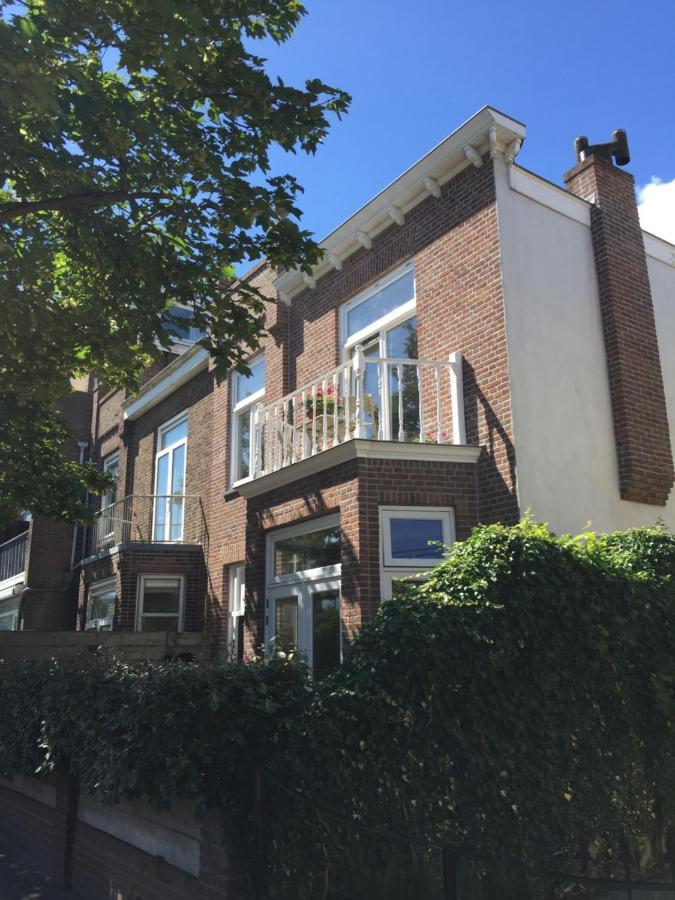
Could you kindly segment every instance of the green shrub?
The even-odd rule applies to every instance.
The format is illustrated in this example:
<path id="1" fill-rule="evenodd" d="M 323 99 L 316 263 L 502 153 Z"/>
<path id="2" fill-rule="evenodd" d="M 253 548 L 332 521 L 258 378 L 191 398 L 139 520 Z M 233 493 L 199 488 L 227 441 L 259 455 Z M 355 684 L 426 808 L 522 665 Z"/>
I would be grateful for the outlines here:
<path id="1" fill-rule="evenodd" d="M 263 858 L 252 861 L 258 873 L 267 862 L 274 897 L 359 899 L 379 895 L 432 897 L 439 887 L 439 847 L 451 844 L 461 862 L 463 900 L 516 896 L 544 897 L 541 881 L 519 875 L 517 866 L 571 871 L 584 854 L 590 871 L 621 875 L 629 852 L 635 869 L 662 870 L 663 852 L 675 833 L 673 727 L 675 716 L 675 537 L 656 529 L 557 538 L 544 527 L 526 521 L 517 527 L 483 526 L 454 548 L 426 582 L 383 604 L 376 619 L 358 638 L 348 661 L 330 677 L 313 685 L 301 663 L 278 659 L 246 665 L 168 665 L 135 667 L 98 661 L 47 662 L 0 666 L 0 774 L 71 771 L 86 789 L 109 799 L 138 795 L 162 806 L 179 797 L 223 809 L 250 847 L 252 789 L 256 771 L 265 776 L 269 844 Z"/>

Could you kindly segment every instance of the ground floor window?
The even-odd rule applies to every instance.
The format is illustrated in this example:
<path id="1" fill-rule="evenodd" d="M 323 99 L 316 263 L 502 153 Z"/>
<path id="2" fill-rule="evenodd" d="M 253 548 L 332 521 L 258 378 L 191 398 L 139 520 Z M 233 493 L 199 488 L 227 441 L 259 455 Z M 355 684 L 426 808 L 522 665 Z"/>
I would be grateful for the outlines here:
<path id="1" fill-rule="evenodd" d="M 423 581 L 428 571 L 444 559 L 445 548 L 455 540 L 454 510 L 429 507 L 410 507 L 388 506 L 380 508 L 380 575 L 382 599 L 394 598 L 406 583 Z"/>
<path id="2" fill-rule="evenodd" d="M 340 593 L 341 593 L 340 536 L 339 520 L 336 516 L 292 526 L 273 533 L 268 539 L 267 552 L 266 631 L 267 646 L 274 652 L 296 652 L 304 656 L 318 678 L 334 670 L 341 660 Z"/>
<path id="3" fill-rule="evenodd" d="M 17 597 L 0 603 L 0 631 L 14 631 L 18 630 L 19 624 L 19 609 L 20 601 Z"/>
<path id="4" fill-rule="evenodd" d="M 117 598 L 115 578 L 89 586 L 87 606 L 87 615 L 85 627 L 88 630 L 112 630 Z"/>
<path id="5" fill-rule="evenodd" d="M 228 645 L 233 659 L 238 659 L 240 654 L 239 640 L 241 619 L 245 611 L 245 565 L 242 563 L 229 566 L 229 590 L 228 594 L 229 600 Z"/>
<path id="6" fill-rule="evenodd" d="M 183 631 L 183 614 L 185 587 L 185 577 L 181 575 L 176 576 L 154 575 L 140 575 L 138 586 L 137 621 L 137 631 Z"/>

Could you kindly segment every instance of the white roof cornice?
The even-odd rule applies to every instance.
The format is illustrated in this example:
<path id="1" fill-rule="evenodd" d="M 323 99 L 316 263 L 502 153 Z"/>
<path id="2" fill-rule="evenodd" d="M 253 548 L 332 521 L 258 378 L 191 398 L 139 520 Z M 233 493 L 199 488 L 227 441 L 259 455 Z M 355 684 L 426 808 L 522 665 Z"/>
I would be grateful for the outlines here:
<path id="1" fill-rule="evenodd" d="M 208 368 L 209 360 L 209 352 L 199 344 L 194 344 L 191 348 L 178 357 L 142 386 L 136 395 L 127 399 L 122 405 L 124 420 L 136 420 L 200 372 Z"/>
<path id="2" fill-rule="evenodd" d="M 317 279 L 332 269 L 340 269 L 344 259 L 360 248 L 370 249 L 374 237 L 392 224 L 403 224 L 406 213 L 429 196 L 440 196 L 440 187 L 468 165 L 481 166 L 484 153 L 489 151 L 492 156 L 503 154 L 507 163 L 512 163 L 527 133 L 524 125 L 490 107 L 486 106 L 451 134 L 320 242 L 325 254 L 309 276 L 296 270 L 284 272 L 275 279 L 273 283 L 282 301 L 288 302 L 303 289 L 314 287 Z"/>

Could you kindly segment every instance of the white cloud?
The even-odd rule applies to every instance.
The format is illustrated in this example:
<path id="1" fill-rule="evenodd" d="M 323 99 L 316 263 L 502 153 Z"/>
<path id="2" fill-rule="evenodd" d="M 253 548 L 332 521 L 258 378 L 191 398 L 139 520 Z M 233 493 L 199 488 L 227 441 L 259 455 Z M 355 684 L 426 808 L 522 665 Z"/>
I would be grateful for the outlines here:
<path id="1" fill-rule="evenodd" d="M 648 184 L 638 188 L 638 204 L 641 226 L 645 230 L 675 244 L 675 179 L 669 182 L 663 182 L 660 178 L 653 176 Z"/>

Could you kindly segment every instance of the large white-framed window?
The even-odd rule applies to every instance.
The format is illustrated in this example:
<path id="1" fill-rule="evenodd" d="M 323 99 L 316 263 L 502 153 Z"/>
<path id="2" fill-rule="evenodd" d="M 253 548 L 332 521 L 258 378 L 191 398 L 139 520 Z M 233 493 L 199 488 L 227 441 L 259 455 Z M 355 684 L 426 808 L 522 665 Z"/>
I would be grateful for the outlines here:
<path id="1" fill-rule="evenodd" d="M 380 592 L 383 599 L 390 599 L 396 595 L 397 583 L 404 581 L 423 581 L 428 571 L 444 560 L 444 548 L 451 545 L 455 539 L 454 509 L 450 508 L 399 506 L 384 506 L 379 509 L 380 527 Z"/>
<path id="2" fill-rule="evenodd" d="M 113 536 L 116 516 L 115 515 L 114 505 L 117 499 L 117 491 L 118 485 L 117 480 L 119 476 L 119 452 L 117 451 L 103 458 L 103 471 L 110 474 L 115 478 L 115 482 L 101 495 L 101 502 L 100 507 L 102 511 L 100 529 L 101 538 L 98 540 L 105 540 Z M 107 514 L 102 512 L 107 510 Z"/>
<path id="3" fill-rule="evenodd" d="M 182 631 L 184 619 L 185 575 L 153 575 L 145 574 L 138 577 L 136 629 L 140 631 Z"/>
<path id="4" fill-rule="evenodd" d="M 353 357 L 357 345 L 362 347 L 365 360 L 364 386 L 365 404 L 368 419 L 366 436 L 390 440 L 399 434 L 399 387 L 402 393 L 403 429 L 406 439 L 413 440 L 419 433 L 419 395 L 416 367 L 402 365 L 402 381 L 399 386 L 396 367 L 390 368 L 387 375 L 376 361 L 382 359 L 416 360 L 418 356 L 415 279 L 414 266 L 409 262 L 395 270 L 340 307 L 340 326 L 343 362 Z"/>
<path id="5" fill-rule="evenodd" d="M 245 611 L 245 563 L 238 563 L 229 566 L 229 587 L 228 591 L 229 605 L 228 638 L 228 644 L 232 659 L 239 659 L 239 643 L 240 623 Z"/>
<path id="6" fill-rule="evenodd" d="M 262 401 L 265 391 L 265 354 L 260 354 L 248 362 L 250 375 L 234 372 L 231 377 L 232 403 L 231 444 L 231 480 L 233 484 L 249 479 L 252 473 L 253 461 L 251 457 L 253 445 L 253 412 L 255 405 Z"/>
<path id="7" fill-rule="evenodd" d="M 158 430 L 155 466 L 155 498 L 153 514 L 153 541 L 158 542 L 183 541 L 185 480 L 188 431 L 188 421 L 187 412 L 183 412 L 162 425 Z"/>
<path id="8" fill-rule="evenodd" d="M 341 542 L 339 516 L 332 515 L 275 531 L 267 538 L 267 575 L 265 627 L 267 648 L 272 652 L 297 652 L 305 657 L 317 678 L 327 675 L 342 661 L 340 610 L 341 580 Z"/>
<path id="9" fill-rule="evenodd" d="M 85 630 L 109 631 L 113 630 L 113 625 L 117 599 L 117 592 L 115 578 L 91 585 L 88 592 L 86 621 Z"/>

